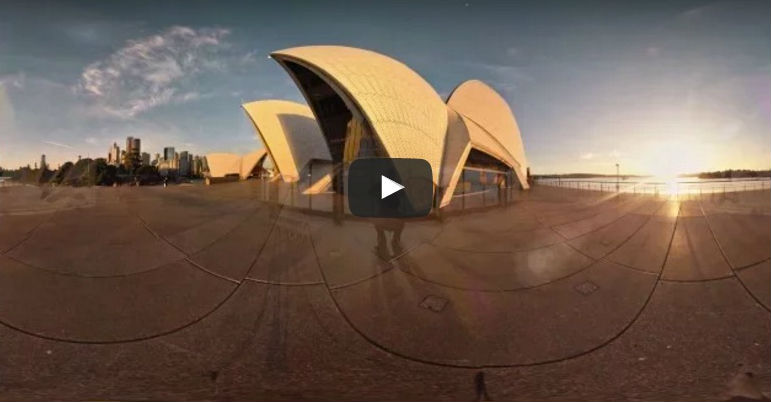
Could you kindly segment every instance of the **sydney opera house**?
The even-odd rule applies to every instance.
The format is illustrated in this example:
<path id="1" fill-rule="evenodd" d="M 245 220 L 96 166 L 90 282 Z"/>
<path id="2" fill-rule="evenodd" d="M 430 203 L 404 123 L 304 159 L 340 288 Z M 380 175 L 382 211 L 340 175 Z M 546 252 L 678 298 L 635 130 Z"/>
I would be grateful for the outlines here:
<path id="1" fill-rule="evenodd" d="M 283 67 L 304 95 L 307 104 L 281 100 L 263 100 L 246 103 L 243 107 L 264 147 L 244 156 L 220 153 L 207 155 L 212 180 L 223 177 L 244 179 L 261 171 L 267 156 L 271 159 L 276 176 L 286 183 L 295 183 L 304 194 L 332 191 L 343 194 L 347 166 L 356 158 L 382 157 L 395 158 L 417 158 L 427 160 L 432 168 L 435 206 L 447 206 L 460 185 L 473 187 L 473 179 L 462 180 L 464 170 L 488 177 L 480 180 L 504 187 L 528 188 L 527 161 L 518 125 L 508 104 L 495 90 L 479 80 L 465 81 L 455 88 L 446 101 L 417 73 L 401 62 L 373 51 L 341 46 L 303 46 L 272 52 L 271 57 Z"/>

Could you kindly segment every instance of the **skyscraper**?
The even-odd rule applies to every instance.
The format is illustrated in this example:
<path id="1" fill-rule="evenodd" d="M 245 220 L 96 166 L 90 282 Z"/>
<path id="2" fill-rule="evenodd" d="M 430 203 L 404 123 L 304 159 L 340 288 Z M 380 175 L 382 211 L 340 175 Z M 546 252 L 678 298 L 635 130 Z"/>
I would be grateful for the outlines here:
<path id="1" fill-rule="evenodd" d="M 40 169 L 42 170 L 46 170 L 47 168 L 45 153 L 41 155 Z"/>
<path id="2" fill-rule="evenodd" d="M 133 152 L 138 155 L 140 155 L 141 151 L 141 142 L 140 138 L 133 138 L 132 147 L 132 152 Z"/>
<path id="3" fill-rule="evenodd" d="M 179 163 L 178 167 L 180 176 L 190 176 L 190 164 L 189 155 L 187 151 L 181 151 L 179 154 Z"/>
<path id="4" fill-rule="evenodd" d="M 141 162 L 142 166 L 150 166 L 150 154 L 146 152 L 142 152 L 141 155 Z"/>
<path id="5" fill-rule="evenodd" d="M 174 160 L 175 158 L 175 151 L 174 147 L 165 147 L 164 150 L 163 156 L 165 160 L 170 162 Z"/>
<path id="6" fill-rule="evenodd" d="M 137 167 L 137 165 L 141 164 L 141 143 L 140 139 L 129 136 L 126 140 L 126 160 L 122 161 L 126 163 L 126 167 L 132 169 Z"/>
<path id="7" fill-rule="evenodd" d="M 117 143 L 113 143 L 113 144 L 110 148 L 108 156 L 108 164 L 116 166 L 120 164 L 121 164 L 121 152 L 119 146 L 117 146 Z"/>
<path id="8" fill-rule="evenodd" d="M 201 175 L 202 173 L 202 161 L 200 156 L 196 154 L 193 158 L 193 161 L 191 167 L 191 175 L 196 177 Z"/>

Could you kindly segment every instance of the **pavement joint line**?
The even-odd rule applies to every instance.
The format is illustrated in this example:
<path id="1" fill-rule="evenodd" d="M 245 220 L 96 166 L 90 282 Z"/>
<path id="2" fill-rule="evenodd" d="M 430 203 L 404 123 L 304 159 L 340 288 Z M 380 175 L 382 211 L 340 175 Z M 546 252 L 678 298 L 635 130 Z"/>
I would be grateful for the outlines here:
<path id="1" fill-rule="evenodd" d="M 258 283 L 266 285 L 277 286 L 297 287 L 306 286 L 313 286 L 322 285 L 326 284 L 322 281 L 310 282 L 278 282 L 249 277 L 245 277 L 244 280 L 247 281 Z"/>
<path id="2" fill-rule="evenodd" d="M 586 265 L 571 273 L 556 279 L 536 285 L 511 289 L 482 289 L 466 288 L 458 286 L 445 284 L 432 279 L 423 277 L 403 268 L 397 268 L 402 272 L 428 283 L 454 290 L 487 293 L 503 293 L 525 291 L 547 286 L 572 277 L 585 271 L 596 264 L 601 261 L 608 262 L 614 264 L 616 262 L 606 259 L 606 257 L 622 246 L 636 234 L 654 217 L 656 213 L 667 205 L 665 201 L 655 212 L 649 215 L 647 220 L 642 224 L 631 234 L 618 245 L 599 258 L 596 258 L 587 254 L 571 245 L 560 233 L 553 231 L 566 240 L 560 243 L 556 243 L 545 247 L 549 247 L 559 244 L 563 244 L 567 246 L 590 260 Z M 592 233 L 618 221 L 633 211 L 643 207 L 642 203 L 610 223 L 576 238 L 584 236 Z M 387 269 L 367 279 L 346 285 L 345 287 L 353 286 L 386 273 L 392 269 Z M 336 286 L 331 289 L 338 290 L 343 287 Z M 648 274 L 654 274 L 656 273 L 645 272 Z M 554 230 L 551 226 L 550 229 Z"/>
<path id="3" fill-rule="evenodd" d="M 388 267 L 369 276 L 344 283 L 335 285 L 328 284 L 324 281 L 328 288 L 335 290 L 339 290 L 357 285 L 364 282 L 371 280 L 387 273 L 394 269 L 398 269 L 395 265 L 398 261 L 400 259 L 412 251 L 427 244 L 433 244 L 433 241 L 441 235 L 444 231 L 444 224 L 440 224 L 440 227 L 436 234 L 430 239 L 424 241 L 407 249 L 398 255 L 393 257 L 386 261 L 374 252 L 372 251 L 368 251 L 383 263 L 388 265 Z M 314 249 L 314 255 L 315 253 L 315 247 L 313 244 L 313 240 L 311 235 L 310 240 Z M 318 263 L 320 263 L 317 258 Z"/>
<path id="4" fill-rule="evenodd" d="M 38 229 L 40 227 L 44 224 L 53 220 L 58 212 L 64 210 L 61 206 L 60 208 L 55 208 L 50 212 L 51 216 L 47 219 L 43 220 L 32 229 L 18 242 L 9 248 L 5 250 L 0 253 L 1 254 L 5 255 L 21 245 L 31 238 Z M 65 210 L 71 210 L 81 208 L 79 207 L 73 207 Z M 62 192 L 57 188 L 55 191 L 58 192 Z"/>
<path id="5" fill-rule="evenodd" d="M 73 344 L 99 345 L 122 344 L 140 342 L 162 337 L 176 333 L 186 329 L 204 320 L 216 312 L 235 295 L 245 281 L 236 283 L 232 290 L 218 303 L 212 309 L 198 317 L 183 325 L 173 329 L 150 335 L 139 337 L 115 340 L 102 341 L 69 339 L 40 334 L 24 329 L 8 322 L 0 318 L 0 325 L 20 333 L 37 338 L 42 339 Z M 258 258 L 267 243 L 267 239 L 255 257 L 254 262 Z M 277 216 L 270 228 L 268 238 L 276 225 Z M 264 315 L 264 308 L 260 314 L 259 322 Z M 267 291 L 265 295 L 265 300 L 267 300 Z M 279 205 L 279 214 L 282 209 Z M 119 201 L 121 196 L 118 196 Z"/>
<path id="6" fill-rule="evenodd" d="M 3 255 L 7 258 L 33 269 L 43 271 L 49 274 L 70 277 L 89 279 L 107 279 L 124 278 L 136 275 L 145 274 L 164 268 L 169 264 L 186 260 L 186 258 L 184 257 L 158 265 L 143 271 L 129 272 L 130 273 L 107 275 L 99 275 L 83 274 L 74 272 L 60 271 L 32 264 L 11 255 Z"/>
<path id="7" fill-rule="evenodd" d="M 588 264 L 569 274 L 544 283 L 532 286 L 513 289 L 481 289 L 465 288 L 441 283 L 418 275 L 404 269 L 400 269 L 401 271 L 424 281 L 430 283 L 447 288 L 463 291 L 470 291 L 488 293 L 502 293 L 524 291 L 538 288 L 553 284 L 572 277 L 585 271 L 599 262 L 607 262 L 613 264 L 618 264 L 613 261 L 606 258 L 609 255 L 621 247 L 627 242 L 645 226 L 655 215 L 655 213 L 666 206 L 666 202 L 658 207 L 654 213 L 650 214 L 647 220 L 642 224 L 631 234 L 618 245 L 599 258 L 596 258 L 585 253 L 572 245 L 559 233 L 554 231 L 559 235 L 565 239 L 563 242 L 550 245 L 563 244 L 590 260 Z M 607 225 L 602 226 L 602 228 L 614 223 L 629 214 L 625 214 Z M 655 273 L 639 270 L 642 273 L 656 275 Z M 639 205 L 631 210 L 636 210 L 644 205 Z M 591 234 L 600 228 L 587 233 L 585 235 Z M 576 238 L 584 236 L 584 235 L 576 237 Z"/>
<path id="8" fill-rule="evenodd" d="M 138 214 L 134 213 L 135 217 L 141 222 L 144 228 L 159 240 L 174 248 L 184 256 L 183 259 L 198 269 L 208 274 L 220 279 L 225 280 L 238 285 L 241 281 L 219 274 L 204 267 L 200 264 L 194 261 L 191 256 L 187 252 L 156 232 L 150 228 L 145 220 Z"/>
<path id="9" fill-rule="evenodd" d="M 618 265 L 625 268 L 630 268 L 636 271 L 651 274 L 657 274 L 652 272 L 646 271 L 628 266 L 624 264 L 621 264 L 607 258 L 611 254 L 623 246 L 646 225 L 651 221 L 656 214 L 667 205 L 665 201 L 654 213 L 650 214 L 647 220 L 643 223 L 625 239 L 616 246 L 607 252 L 602 256 L 598 258 L 592 256 L 585 253 L 581 250 L 572 245 L 569 241 L 593 233 L 594 231 L 587 233 L 584 235 L 571 239 L 564 238 L 563 244 L 565 244 L 572 249 L 582 255 L 596 262 L 602 261 Z M 624 217 L 621 217 L 609 224 L 612 224 Z M 555 231 L 558 235 L 562 236 L 561 234 Z M 679 213 L 679 203 L 678 205 L 678 215 Z M 672 235 L 674 235 L 674 226 Z M 668 248 L 667 253 L 668 255 L 669 250 Z M 663 264 L 661 269 L 663 270 Z M 603 228 L 607 226 L 606 224 Z"/>
<path id="10" fill-rule="evenodd" d="M 634 325 L 650 303 L 661 278 L 662 273 L 670 252 L 679 216 L 680 207 L 678 202 L 678 212 L 669 242 L 664 260 L 648 295 L 640 308 L 632 318 L 618 333 L 590 349 L 560 358 L 544 360 L 544 361 L 521 364 L 464 364 L 434 361 L 427 359 L 419 358 L 399 352 L 377 342 L 357 327 L 345 313 L 334 295 L 333 290 L 327 285 L 328 294 L 338 312 L 347 324 L 367 342 L 385 353 L 411 361 L 432 366 L 454 368 L 471 368 L 475 369 L 494 368 L 531 367 L 560 363 L 585 356 L 609 345 L 622 336 Z M 311 243 L 321 275 L 326 283 L 327 279 L 321 267 L 320 260 L 314 243 L 311 238 Z"/>
<path id="11" fill-rule="evenodd" d="M 566 237 L 557 231 L 551 226 L 545 223 L 535 214 L 533 215 L 537 222 L 542 226 L 541 228 L 529 231 L 530 232 L 541 229 L 548 229 L 555 233 L 564 240 L 563 241 L 530 248 L 511 251 L 477 251 L 470 249 L 466 249 L 455 247 L 445 246 L 435 243 L 432 239 L 432 243 L 438 247 L 439 247 L 461 252 L 469 252 L 479 254 L 515 254 L 523 252 L 528 252 L 542 249 L 565 243 L 570 240 L 594 233 L 614 223 L 630 213 L 626 213 L 607 224 L 603 225 L 581 235 L 571 238 Z M 559 224 L 553 226 L 560 226 L 575 223 L 583 220 L 592 218 L 599 215 L 600 213 L 587 217 Z M 643 206 L 639 205 L 631 210 L 635 210 Z M 528 232 L 528 231 L 520 231 L 520 233 Z"/>
<path id="12" fill-rule="evenodd" d="M 590 211 L 594 209 L 599 209 L 598 207 L 606 203 L 612 202 L 613 199 L 621 195 L 612 195 L 600 201 L 595 204 L 591 204 L 583 208 L 570 211 L 563 211 L 552 214 L 558 216 L 563 216 L 586 211 Z M 578 219 L 563 222 L 552 225 L 544 222 L 537 214 L 533 214 L 538 221 L 545 227 L 551 227 L 567 225 L 584 220 L 593 218 L 607 212 L 600 209 L 598 212 Z M 622 204 L 627 206 L 631 204 L 641 203 L 646 200 L 634 199 L 623 201 L 621 201 Z M 639 205 L 631 209 L 636 209 L 640 207 Z"/>
<path id="13" fill-rule="evenodd" d="M 770 313 L 771 313 L 771 309 L 762 302 L 747 286 L 742 279 L 737 273 L 737 269 L 735 269 L 733 264 L 728 257 L 723 247 L 719 241 L 713 229 L 708 216 L 705 212 L 700 199 L 697 200 L 701 213 L 705 220 L 708 228 L 724 260 L 728 265 L 734 278 L 735 278 L 750 298 L 760 307 Z"/>
<path id="14" fill-rule="evenodd" d="M 733 269 L 737 272 L 739 272 L 763 263 L 771 261 L 771 258 L 767 258 L 748 264 L 747 264 Z"/>

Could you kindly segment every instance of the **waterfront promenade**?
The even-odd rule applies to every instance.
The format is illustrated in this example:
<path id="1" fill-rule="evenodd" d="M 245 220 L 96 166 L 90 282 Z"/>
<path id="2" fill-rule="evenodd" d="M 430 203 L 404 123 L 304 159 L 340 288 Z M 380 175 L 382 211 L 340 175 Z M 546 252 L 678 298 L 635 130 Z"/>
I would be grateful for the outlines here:
<path id="1" fill-rule="evenodd" d="M 536 186 L 527 192 L 508 193 L 501 205 L 478 200 L 483 194 L 457 197 L 444 216 L 410 221 L 362 220 L 327 212 L 332 199 L 287 199 L 294 194 L 260 180 L 208 186 L 90 188 L 13 186 L 0 187 L 0 400 L 31 399 L 230 399 L 474 399 L 479 388 L 478 373 L 484 372 L 484 387 L 492 399 L 712 399 L 729 399 L 743 392 L 769 392 L 771 351 L 769 312 L 771 297 L 771 195 L 768 190 L 674 197 Z"/>

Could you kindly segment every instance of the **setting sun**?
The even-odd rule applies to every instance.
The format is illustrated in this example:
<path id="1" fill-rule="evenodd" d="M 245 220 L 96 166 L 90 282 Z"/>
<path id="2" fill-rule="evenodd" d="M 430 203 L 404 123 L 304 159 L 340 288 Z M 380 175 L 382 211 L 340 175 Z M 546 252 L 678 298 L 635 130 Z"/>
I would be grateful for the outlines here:
<path id="1" fill-rule="evenodd" d="M 705 169 L 709 164 L 708 157 L 702 148 L 697 144 L 690 144 L 683 141 L 674 140 L 650 144 L 646 154 L 641 156 L 641 164 L 643 169 L 649 174 L 660 178 L 664 180 L 674 180 L 678 175 L 697 172 Z"/>

